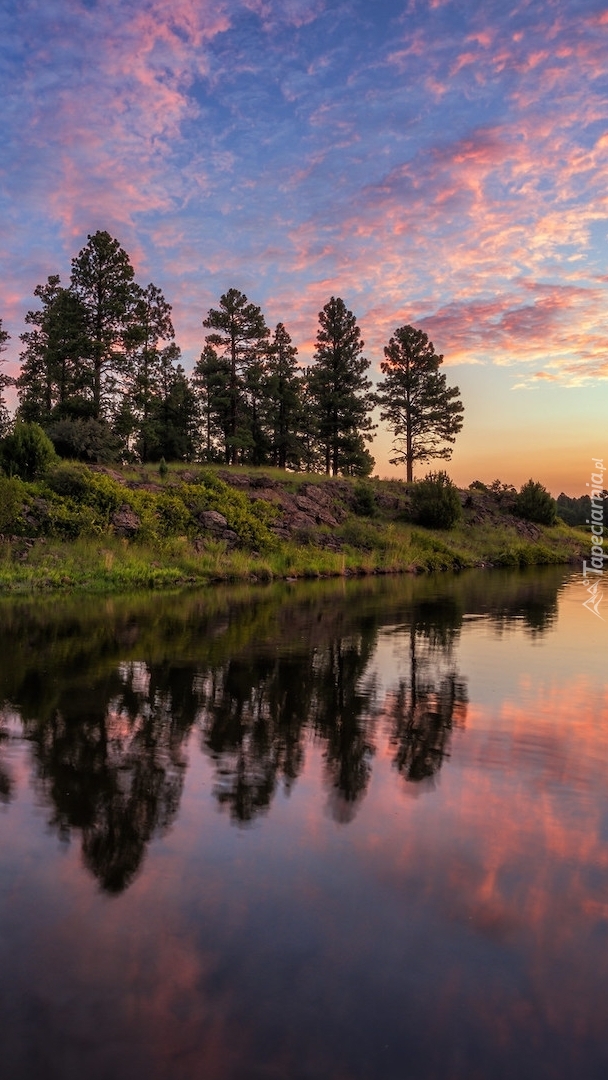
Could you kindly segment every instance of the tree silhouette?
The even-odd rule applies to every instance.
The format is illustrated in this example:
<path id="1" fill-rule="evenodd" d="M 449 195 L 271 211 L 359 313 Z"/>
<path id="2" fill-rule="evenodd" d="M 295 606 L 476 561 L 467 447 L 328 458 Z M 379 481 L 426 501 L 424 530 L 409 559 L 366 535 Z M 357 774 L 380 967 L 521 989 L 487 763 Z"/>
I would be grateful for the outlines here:
<path id="1" fill-rule="evenodd" d="M 314 403 L 317 415 L 318 439 L 323 448 L 326 474 L 350 473 L 365 474 L 371 471 L 373 460 L 365 449 L 365 442 L 371 442 L 373 425 L 370 416 L 375 398 L 370 392 L 371 382 L 364 376 L 371 363 L 362 356 L 364 345 L 354 314 L 346 308 L 343 299 L 332 297 L 319 314 L 319 327 L 313 365 L 308 371 L 308 396 Z"/>
<path id="2" fill-rule="evenodd" d="M 9 416 L 4 397 L 4 389 L 13 382 L 6 374 L 0 371 L 0 438 L 4 435 L 8 429 L 9 423 Z M 3 329 L 2 320 L 0 317 L 0 367 L 4 362 L 2 355 L 6 350 L 6 342 L 11 339 L 7 331 Z"/>
<path id="3" fill-rule="evenodd" d="M 118 241 L 106 231 L 99 231 L 89 236 L 87 244 L 72 261 L 71 289 L 82 305 L 86 313 L 87 348 L 85 356 L 91 373 L 92 387 L 93 417 L 97 419 L 104 415 L 108 400 L 116 393 L 117 376 L 123 373 L 125 365 L 125 344 L 136 296 L 134 288 L 134 272 L 128 256 Z"/>
<path id="4" fill-rule="evenodd" d="M 391 464 L 406 463 L 406 482 L 413 481 L 413 467 L 415 462 L 426 462 L 436 458 L 449 459 L 456 436 L 461 429 L 463 408 L 458 387 L 447 388 L 445 374 L 438 372 L 444 356 L 435 354 L 433 345 L 424 332 L 408 325 L 398 328 L 384 350 L 386 360 L 380 365 L 386 379 L 378 385 L 378 399 L 382 407 L 381 418 L 389 422 L 396 440 Z"/>
<path id="5" fill-rule="evenodd" d="M 245 392 L 246 383 L 252 366 L 260 360 L 269 332 L 260 308 L 249 301 L 246 296 L 237 289 L 232 288 L 220 298 L 219 309 L 210 309 L 202 325 L 212 331 L 205 339 L 207 344 L 227 359 L 230 371 L 227 391 L 228 411 L 226 457 L 228 464 L 236 464 L 241 451 L 250 445 L 251 435 L 251 416 Z"/>

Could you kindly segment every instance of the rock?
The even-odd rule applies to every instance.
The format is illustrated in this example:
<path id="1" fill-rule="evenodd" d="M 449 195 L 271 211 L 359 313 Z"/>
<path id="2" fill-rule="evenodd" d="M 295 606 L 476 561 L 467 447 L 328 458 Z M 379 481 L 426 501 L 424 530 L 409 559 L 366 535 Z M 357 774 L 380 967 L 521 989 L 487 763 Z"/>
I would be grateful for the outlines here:
<path id="1" fill-rule="evenodd" d="M 141 520 L 128 504 L 122 504 L 113 514 L 111 520 L 111 524 L 116 535 L 126 537 L 133 535 L 138 531 L 141 525 Z"/>
<path id="2" fill-rule="evenodd" d="M 199 516 L 199 520 L 202 526 L 206 529 L 214 532 L 226 530 L 228 524 L 226 519 L 223 515 L 216 511 L 204 511 Z"/>

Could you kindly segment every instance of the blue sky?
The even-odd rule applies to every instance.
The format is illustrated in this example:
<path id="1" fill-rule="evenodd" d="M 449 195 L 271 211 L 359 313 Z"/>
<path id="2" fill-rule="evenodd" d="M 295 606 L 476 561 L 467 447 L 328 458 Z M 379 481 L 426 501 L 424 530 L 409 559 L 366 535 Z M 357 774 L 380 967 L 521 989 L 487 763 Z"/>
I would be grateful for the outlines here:
<path id="1" fill-rule="evenodd" d="M 583 491 L 591 455 L 604 454 L 608 331 L 608 6 L 592 2 L 455 3 L 451 0 L 332 3 L 321 0 L 210 0 L 73 2 L 69 0 L 5 1 L 0 12 L 0 75 L 3 153 L 0 162 L 0 316 L 10 333 L 9 370 L 17 371 L 20 333 L 37 284 L 57 272 L 67 284 L 71 259 L 98 228 L 112 232 L 130 254 L 140 283 L 155 282 L 173 306 L 177 337 L 188 369 L 203 346 L 202 318 L 228 287 L 238 287 L 263 308 L 270 325 L 284 320 L 305 363 L 312 357 L 318 312 L 331 295 L 340 295 L 358 317 L 375 379 L 388 337 L 404 322 L 423 327 L 444 357 L 449 381 L 461 387 L 466 420 L 449 469 L 459 483 L 499 477 L 518 484 L 532 475 L 554 490 Z M 389 476 L 390 437 L 382 432 L 374 446 L 378 473 Z"/>

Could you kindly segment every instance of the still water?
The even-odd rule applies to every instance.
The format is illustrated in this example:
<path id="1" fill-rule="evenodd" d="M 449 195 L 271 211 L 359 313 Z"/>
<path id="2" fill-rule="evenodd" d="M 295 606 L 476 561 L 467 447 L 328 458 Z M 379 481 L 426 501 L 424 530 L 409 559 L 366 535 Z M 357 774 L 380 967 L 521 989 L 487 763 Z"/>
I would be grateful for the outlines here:
<path id="1" fill-rule="evenodd" d="M 4 1080 L 397 1080 L 604 1079 L 608 1074 L 608 702 L 605 675 L 608 624 L 584 609 L 580 578 L 550 567 L 529 573 L 472 572 L 452 577 L 321 583 L 138 599 L 3 602 L 0 607 L 0 1072 Z"/>

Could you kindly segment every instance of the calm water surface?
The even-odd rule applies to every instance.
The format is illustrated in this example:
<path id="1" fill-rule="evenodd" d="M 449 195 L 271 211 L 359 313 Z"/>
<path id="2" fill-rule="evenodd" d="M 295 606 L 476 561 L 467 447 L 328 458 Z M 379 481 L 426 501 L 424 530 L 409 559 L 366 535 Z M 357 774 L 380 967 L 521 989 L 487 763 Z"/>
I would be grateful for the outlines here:
<path id="1" fill-rule="evenodd" d="M 293 1080 L 552 1078 L 590 1080 L 608 1077 L 608 698 L 605 679 L 608 624 L 581 607 L 586 595 L 577 579 L 555 568 L 529 573 L 473 572 L 454 577 L 331 583 L 181 596 L 58 603 L 3 602 L 0 613 L 0 1073 L 5 1080 Z"/>

